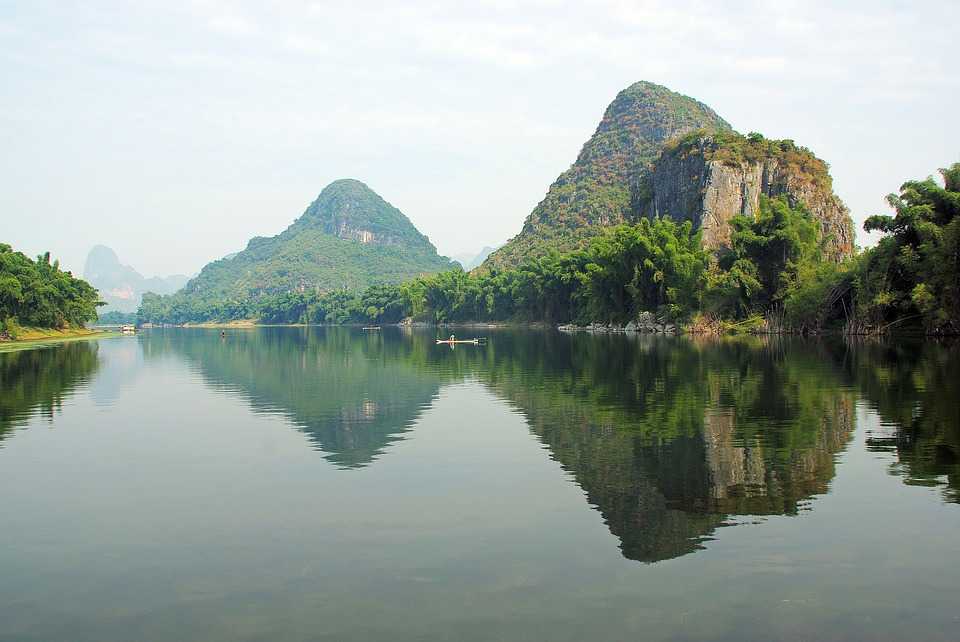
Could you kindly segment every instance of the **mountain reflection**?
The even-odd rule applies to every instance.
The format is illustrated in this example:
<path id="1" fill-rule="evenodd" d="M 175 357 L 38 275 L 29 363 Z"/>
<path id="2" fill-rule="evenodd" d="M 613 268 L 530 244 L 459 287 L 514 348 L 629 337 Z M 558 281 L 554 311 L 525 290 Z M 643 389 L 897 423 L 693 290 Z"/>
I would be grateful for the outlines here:
<path id="1" fill-rule="evenodd" d="M 810 507 L 813 498 L 826 492 L 835 474 L 835 459 L 853 434 L 856 400 L 866 397 L 893 426 L 890 433 L 868 438 L 869 447 L 895 452 L 908 483 L 937 485 L 947 478 L 947 500 L 958 501 L 958 403 L 947 391 L 959 380 L 957 349 L 934 345 L 893 348 L 874 342 L 865 344 L 757 338 L 697 339 L 642 336 L 592 336 L 533 331 L 493 332 L 488 345 L 452 351 L 434 344 L 433 333 L 387 329 L 372 334 L 344 328 L 263 328 L 229 333 L 221 340 L 218 331 L 153 332 L 140 337 L 146 356 L 171 350 L 185 357 L 214 386 L 242 393 L 256 411 L 284 413 L 335 464 L 348 469 L 368 465 L 404 436 L 445 384 L 473 378 L 519 409 L 538 438 L 587 495 L 588 502 L 600 512 L 627 558 L 650 563 L 701 549 L 717 528 L 741 516 L 792 515 Z"/>
<path id="2" fill-rule="evenodd" d="M 284 415 L 332 464 L 349 470 L 368 466 L 408 433 L 445 384 L 474 380 L 522 412 L 530 429 L 584 492 L 619 542 L 624 557 L 653 563 L 697 551 L 719 527 L 743 516 L 792 515 L 811 508 L 835 477 L 836 460 L 854 432 L 857 403 L 866 401 L 885 422 L 867 435 L 867 448 L 891 454 L 891 472 L 910 484 L 941 487 L 946 501 L 960 502 L 960 348 L 955 344 L 816 341 L 746 338 L 708 339 L 575 335 L 538 331 L 494 331 L 488 345 L 453 350 L 434 344 L 434 332 L 391 329 L 368 333 L 346 328 L 259 328 L 221 333 L 217 330 L 154 330 L 124 344 L 77 342 L 51 348 L 0 354 L 0 440 L 36 413 L 52 415 L 77 388 L 91 381 L 91 399 L 108 407 L 151 361 L 171 355 L 188 363 L 210 386 L 242 396 L 255 412 Z"/>
<path id="3" fill-rule="evenodd" d="M 600 511 L 627 558 L 647 562 L 671 558 L 699 549 L 715 528 L 737 515 L 795 514 L 812 496 L 825 492 L 834 474 L 834 458 L 847 442 L 854 428 L 854 395 L 842 385 L 828 355 L 807 348 L 796 352 L 780 342 L 770 343 L 753 339 L 700 342 L 646 337 L 530 337 L 509 354 L 528 354 L 526 367 L 494 357 L 484 377 L 497 392 L 515 404 L 527 417 L 531 428 L 587 494 L 588 501 Z"/>
<path id="4" fill-rule="evenodd" d="M 171 351 L 181 355 L 198 369 L 205 379 L 216 387 L 241 393 L 257 412 L 284 414 L 330 461 L 341 468 L 362 467 L 372 462 L 392 443 L 400 439 L 437 394 L 442 381 L 418 364 L 417 355 L 425 352 L 423 346 L 413 342 L 385 341 L 377 334 L 366 335 L 340 328 L 267 328 L 232 332 L 222 339 L 217 331 L 152 331 L 141 336 L 144 353 L 149 358 Z"/>
<path id="5" fill-rule="evenodd" d="M 100 366 L 97 343 L 82 341 L 64 343 L 59 346 L 0 353 L 0 440 L 6 439 L 13 429 L 25 423 L 37 413 L 51 418 L 62 406 L 63 402 L 81 386 L 89 382 Z"/>

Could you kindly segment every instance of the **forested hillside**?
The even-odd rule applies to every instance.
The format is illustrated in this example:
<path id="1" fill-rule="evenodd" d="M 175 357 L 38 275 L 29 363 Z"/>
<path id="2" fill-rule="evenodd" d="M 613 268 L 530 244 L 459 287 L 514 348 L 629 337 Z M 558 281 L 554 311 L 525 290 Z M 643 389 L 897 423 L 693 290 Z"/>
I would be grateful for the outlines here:
<path id="1" fill-rule="evenodd" d="M 677 223 L 669 219 L 642 220 L 636 225 L 624 225 L 606 229 L 589 241 L 585 249 L 533 258 L 517 268 L 467 273 L 458 269 L 418 278 L 399 285 L 373 287 L 359 293 L 343 291 L 324 294 L 294 293 L 264 300 L 257 314 L 263 322 L 348 323 L 394 323 L 406 317 L 432 322 L 493 321 L 599 322 L 625 324 L 645 310 L 677 322 L 705 309 L 734 318 L 771 305 L 783 305 L 798 287 L 798 273 L 818 262 L 820 249 L 814 225 L 805 211 L 791 209 L 784 200 L 764 201 L 756 220 L 739 219 L 733 241 L 735 249 L 719 263 L 712 261 L 712 252 L 704 248 L 690 222 Z M 141 310 L 144 322 L 162 320 L 148 316 L 150 309 Z"/>
<path id="2" fill-rule="evenodd" d="M 606 227 L 636 222 L 637 187 L 667 141 L 695 130 L 729 130 L 730 125 L 703 103 L 653 83 L 640 81 L 620 92 L 607 108 L 594 134 L 584 145 L 573 165 L 551 185 L 546 195 L 527 218 L 520 233 L 488 258 L 483 267 L 500 269 L 517 266 L 526 260 L 554 251 L 562 252 L 574 250 Z"/>
<path id="3" fill-rule="evenodd" d="M 258 237 L 251 239 L 246 248 L 232 257 L 210 263 L 178 293 L 167 297 L 145 295 L 141 309 L 143 318 L 170 320 L 176 322 L 252 317 L 265 300 L 290 293 L 313 294 L 343 290 L 359 290 L 372 285 L 396 283 L 421 275 L 450 269 L 453 264 L 449 259 L 439 256 L 427 237 L 421 234 L 401 211 L 389 204 L 364 184 L 355 180 L 338 180 L 327 186 L 301 216 L 282 233 L 270 238 Z"/>
<path id="4" fill-rule="evenodd" d="M 32 260 L 23 253 L 14 251 L 10 245 L 0 243 L 0 337 L 15 339 L 21 326 L 62 329 L 72 327 L 81 327 L 97 318 L 96 310 L 99 299 L 97 291 L 85 281 L 73 277 L 71 273 L 60 270 L 58 261 L 51 262 L 49 252 Z"/>
<path id="5" fill-rule="evenodd" d="M 877 333 L 896 328 L 950 335 L 960 331 L 960 163 L 942 171 L 944 187 L 932 179 L 905 183 L 899 194 L 888 197 L 896 215 L 870 217 L 865 227 L 887 233 L 878 246 L 839 262 L 823 259 L 831 249 L 814 216 L 801 204 L 792 205 L 786 195 L 771 199 L 761 195 L 755 216 L 737 215 L 731 219 L 728 244 L 720 250 L 707 249 L 691 221 L 679 222 L 665 218 L 642 219 L 638 224 L 605 228 L 581 249 L 566 253 L 552 252 L 528 260 L 516 268 L 469 273 L 456 269 L 394 285 L 375 286 L 359 292 L 291 293 L 265 298 L 244 313 L 269 323 L 395 323 L 407 317 L 427 322 L 498 321 L 628 325 L 649 312 L 660 324 L 711 332 L 737 328 L 756 331 Z M 157 322 L 174 320 L 145 307 L 140 320 Z"/>
<path id="6" fill-rule="evenodd" d="M 742 136 L 705 104 L 650 82 L 638 82 L 619 93 L 606 111 L 595 133 L 584 145 L 575 163 L 555 181 L 545 196 L 527 218 L 520 233 L 488 258 L 481 269 L 506 269 L 553 252 L 568 252 L 583 247 L 606 228 L 658 216 L 679 221 L 690 220 L 709 249 L 728 247 L 734 216 L 756 216 L 761 197 L 784 197 L 791 207 L 802 206 L 813 218 L 826 245 L 823 259 L 840 261 L 853 251 L 853 227 L 846 207 L 833 192 L 827 164 L 810 151 L 789 140 L 769 140 L 756 133 Z"/>

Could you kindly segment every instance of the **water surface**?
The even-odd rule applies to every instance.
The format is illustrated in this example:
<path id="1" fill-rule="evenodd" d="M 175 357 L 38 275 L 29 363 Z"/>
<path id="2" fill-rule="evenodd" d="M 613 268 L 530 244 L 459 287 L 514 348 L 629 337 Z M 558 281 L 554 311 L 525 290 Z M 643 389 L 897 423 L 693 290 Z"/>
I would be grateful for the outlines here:
<path id="1" fill-rule="evenodd" d="M 955 640 L 960 629 L 960 505 L 960 351 L 952 344 L 570 335 L 541 331 L 495 331 L 486 346 L 436 346 L 433 333 L 333 328 L 258 328 L 227 331 L 156 330 L 129 337 L 0 354 L 0 640 L 901 640 Z"/>

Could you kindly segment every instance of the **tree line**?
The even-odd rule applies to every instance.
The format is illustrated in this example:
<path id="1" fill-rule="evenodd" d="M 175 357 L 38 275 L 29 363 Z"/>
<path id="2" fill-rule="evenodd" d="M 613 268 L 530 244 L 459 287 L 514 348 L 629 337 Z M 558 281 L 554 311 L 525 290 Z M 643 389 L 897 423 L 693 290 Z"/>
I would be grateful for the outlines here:
<path id="1" fill-rule="evenodd" d="M 62 329 L 70 327 L 81 327 L 97 318 L 96 310 L 99 303 L 98 291 L 85 281 L 74 277 L 70 272 L 61 270 L 58 261 L 51 262 L 49 251 L 33 260 L 21 252 L 15 252 L 10 245 L 0 243 L 0 335 L 15 338 L 21 326 Z"/>
<path id="2" fill-rule="evenodd" d="M 554 252 L 531 259 L 516 268 L 480 270 L 469 273 L 456 269 L 394 285 L 376 285 L 360 291 L 293 292 L 253 299 L 205 300 L 197 297 L 144 295 L 137 319 L 142 323 L 176 323 L 255 318 L 261 323 L 390 324 L 406 318 L 433 323 L 491 321 L 625 324 L 642 312 L 652 312 L 662 320 L 713 329 L 734 325 L 770 331 L 819 332 L 833 329 L 851 332 L 878 332 L 897 326 L 944 334 L 960 331 L 960 163 L 942 171 L 943 187 L 931 178 L 905 183 L 898 194 L 888 196 L 895 215 L 869 217 L 864 228 L 884 233 L 879 244 L 839 264 L 824 259 L 826 243 L 813 216 L 801 205 L 791 205 L 784 197 L 762 198 L 756 216 L 734 216 L 729 247 L 717 253 L 704 249 L 691 223 L 658 218 L 610 228 L 571 253 Z"/>

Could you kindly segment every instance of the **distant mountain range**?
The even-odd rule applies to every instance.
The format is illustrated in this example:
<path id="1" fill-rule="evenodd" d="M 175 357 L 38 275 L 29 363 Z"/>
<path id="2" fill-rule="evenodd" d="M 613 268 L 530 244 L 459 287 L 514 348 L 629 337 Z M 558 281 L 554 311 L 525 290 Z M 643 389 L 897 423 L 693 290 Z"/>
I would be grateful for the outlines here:
<path id="1" fill-rule="evenodd" d="M 178 296 L 191 299 L 190 304 L 202 301 L 242 300 L 289 292 L 324 291 L 343 289 L 359 289 L 373 284 L 396 283 L 427 273 L 433 273 L 453 268 L 453 263 L 448 258 L 440 256 L 427 237 L 420 233 L 401 211 L 387 202 L 362 182 L 349 178 L 330 183 L 296 220 L 284 232 L 272 237 L 254 237 L 244 250 L 206 265 Z"/>
<path id="2" fill-rule="evenodd" d="M 114 312 L 135 312 L 140 304 L 143 293 L 170 294 L 178 290 L 189 281 L 189 277 L 184 275 L 175 275 L 164 277 L 144 277 L 134 268 L 121 263 L 116 253 L 112 248 L 102 245 L 96 245 L 89 252 L 84 267 L 83 278 L 100 291 L 100 298 L 108 304 L 99 309 L 99 313 Z"/>
<path id="3" fill-rule="evenodd" d="M 491 253 L 497 250 L 502 244 L 495 246 L 486 246 L 478 253 L 474 254 L 466 253 L 457 255 L 452 258 L 459 263 L 465 271 L 469 271 L 481 265 Z"/>

